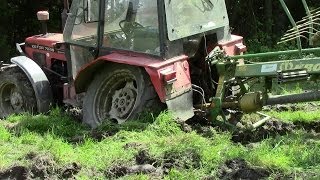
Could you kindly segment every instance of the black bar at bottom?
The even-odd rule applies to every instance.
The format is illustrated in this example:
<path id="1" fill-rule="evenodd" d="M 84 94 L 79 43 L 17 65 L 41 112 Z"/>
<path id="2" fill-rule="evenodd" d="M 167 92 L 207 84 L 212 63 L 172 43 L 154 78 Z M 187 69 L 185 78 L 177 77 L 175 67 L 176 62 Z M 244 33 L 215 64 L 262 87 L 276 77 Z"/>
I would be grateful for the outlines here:
<path id="1" fill-rule="evenodd" d="M 307 102 L 320 100 L 320 91 L 313 91 L 315 92 L 310 92 L 298 94 L 288 95 L 280 96 L 276 97 L 272 97 L 267 100 L 265 105 L 269 105 L 284 104 L 292 103 Z"/>

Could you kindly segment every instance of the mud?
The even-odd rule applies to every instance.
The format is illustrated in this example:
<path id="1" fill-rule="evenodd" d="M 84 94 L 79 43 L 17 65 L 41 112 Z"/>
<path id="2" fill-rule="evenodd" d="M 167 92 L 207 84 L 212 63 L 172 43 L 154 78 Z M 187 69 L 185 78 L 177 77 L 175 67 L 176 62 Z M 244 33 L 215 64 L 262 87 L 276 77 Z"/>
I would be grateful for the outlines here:
<path id="1" fill-rule="evenodd" d="M 66 140 L 70 143 L 75 144 L 79 144 L 83 143 L 88 137 L 90 137 L 95 140 L 99 142 L 108 137 L 115 135 L 119 130 L 114 129 L 114 130 L 105 131 L 95 130 L 91 130 L 90 133 L 89 133 L 85 135 L 79 135 L 72 137 Z"/>
<path id="2" fill-rule="evenodd" d="M 64 167 L 59 167 L 52 157 L 53 156 L 42 154 L 38 154 L 32 152 L 28 154 L 27 154 L 25 158 L 27 160 L 31 163 L 28 167 L 22 166 L 14 166 L 2 172 L 0 172 L 0 179 L 13 179 L 17 180 L 34 179 L 52 179 L 71 178 L 78 173 L 81 169 L 81 168 L 78 164 L 74 163 L 71 164 Z"/>
<path id="3" fill-rule="evenodd" d="M 152 165 L 148 164 L 143 164 L 145 165 L 138 165 L 128 166 L 116 165 L 112 167 L 108 170 L 105 173 L 106 178 L 117 178 L 122 177 L 127 175 L 136 174 L 148 174 L 155 173 L 162 170 L 158 169 Z"/>
<path id="4" fill-rule="evenodd" d="M 293 123 L 285 122 L 276 119 L 272 119 L 268 121 L 263 125 L 253 130 L 249 129 L 241 128 L 237 128 L 233 127 L 234 129 L 227 125 L 222 122 L 218 124 L 219 123 L 213 123 L 209 122 L 206 118 L 200 116 L 196 116 L 186 122 L 178 121 L 179 126 L 184 132 L 188 133 L 192 131 L 196 131 L 199 134 L 204 137 L 211 138 L 214 136 L 215 132 L 224 131 L 232 132 L 232 136 L 231 140 L 236 143 L 240 143 L 245 145 L 247 144 L 259 142 L 265 139 L 274 137 L 278 136 L 282 136 L 300 129 L 304 130 L 309 133 L 309 132 L 316 133 L 320 133 L 320 121 L 307 122 L 299 121 Z"/>
<path id="5" fill-rule="evenodd" d="M 187 133 L 194 131 L 195 131 L 199 134 L 200 134 L 204 137 L 210 138 L 214 136 L 214 134 L 213 129 L 214 125 L 204 117 L 199 115 L 195 115 L 194 117 L 186 121 L 180 121 L 178 120 L 177 122 L 180 126 L 181 130 L 182 130 Z"/>
<path id="6" fill-rule="evenodd" d="M 199 168 L 201 163 L 200 155 L 196 151 L 192 149 L 188 149 L 182 152 L 174 151 L 168 151 L 164 153 L 164 156 L 159 158 L 151 157 L 147 149 L 143 149 L 138 152 L 135 157 L 135 165 L 114 165 L 105 171 L 106 178 L 117 178 L 133 174 L 148 174 L 154 178 L 163 178 L 163 176 L 169 173 L 172 168 L 179 169 L 184 169 Z"/>
<path id="7" fill-rule="evenodd" d="M 219 169 L 219 179 L 223 179 L 242 180 L 253 180 L 264 179 L 268 178 L 271 173 L 267 170 L 259 167 L 250 167 L 245 160 L 241 159 L 237 158 L 239 159 L 234 159 L 226 161 L 224 165 L 222 165 Z"/>
<path id="8" fill-rule="evenodd" d="M 159 166 L 159 162 L 157 162 L 157 160 L 155 158 L 151 157 L 148 151 L 144 149 L 142 150 L 141 150 L 136 154 L 135 159 L 137 165 L 150 164 L 157 166 Z"/>
<path id="9" fill-rule="evenodd" d="M 253 130 L 238 130 L 233 132 L 232 137 L 232 141 L 236 143 L 249 144 L 249 143 L 258 142 L 263 140 L 267 138 L 284 135 L 291 132 L 295 129 L 295 126 L 291 123 L 286 123 L 279 121 L 273 120 L 269 120 L 271 121 L 268 121 L 262 126 L 252 131 Z"/>
<path id="10" fill-rule="evenodd" d="M 302 121 L 298 121 L 294 122 L 294 124 L 296 127 L 297 128 L 305 130 L 311 132 L 320 133 L 320 119 L 319 121 L 307 122 Z"/>
<path id="11" fill-rule="evenodd" d="M 13 167 L 12 167 L 3 172 L 0 172 L 0 179 L 10 179 L 19 180 L 23 180 L 27 179 L 28 175 L 28 169 L 26 167 L 22 166 L 15 166 Z"/>
<path id="12" fill-rule="evenodd" d="M 201 158 L 199 154 L 196 150 L 192 149 L 188 149 L 182 152 L 170 151 L 165 152 L 164 154 L 163 161 L 164 159 L 162 167 L 164 171 L 164 173 L 168 173 L 172 168 L 180 169 L 184 169 L 199 168 L 201 163 Z"/>
<path id="13" fill-rule="evenodd" d="M 61 177 L 64 178 L 70 178 L 77 174 L 81 170 L 81 166 L 80 165 L 76 163 L 72 163 L 72 164 L 66 166 L 61 169 Z"/>

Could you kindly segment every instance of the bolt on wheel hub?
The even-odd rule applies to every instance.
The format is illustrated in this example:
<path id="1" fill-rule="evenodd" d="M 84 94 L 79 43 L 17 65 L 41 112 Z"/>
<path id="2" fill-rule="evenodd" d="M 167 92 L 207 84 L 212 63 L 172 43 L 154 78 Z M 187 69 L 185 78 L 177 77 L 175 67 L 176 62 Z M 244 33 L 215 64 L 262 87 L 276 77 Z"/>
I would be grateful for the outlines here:
<path id="1" fill-rule="evenodd" d="M 22 96 L 19 92 L 13 91 L 10 96 L 10 101 L 11 105 L 13 108 L 14 109 L 19 109 L 21 108 L 23 104 L 23 100 Z"/>
<path id="2" fill-rule="evenodd" d="M 134 106 L 137 94 L 137 89 L 134 87 L 133 82 L 127 82 L 124 88 L 120 89 L 116 91 L 115 92 L 112 98 L 112 106 L 110 112 L 109 112 L 111 116 L 119 121 L 119 118 L 124 119 L 131 113 Z"/>

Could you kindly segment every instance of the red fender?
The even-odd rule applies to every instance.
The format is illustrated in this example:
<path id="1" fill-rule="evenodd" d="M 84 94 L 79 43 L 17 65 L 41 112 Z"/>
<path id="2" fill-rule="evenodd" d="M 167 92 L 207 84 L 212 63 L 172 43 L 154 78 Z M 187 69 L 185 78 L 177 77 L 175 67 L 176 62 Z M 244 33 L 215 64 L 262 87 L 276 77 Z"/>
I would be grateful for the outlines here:
<path id="1" fill-rule="evenodd" d="M 90 80 L 93 78 L 95 72 L 97 72 L 97 69 L 107 62 L 126 64 L 145 68 L 146 71 L 149 75 L 153 85 L 159 97 L 162 102 L 166 102 L 166 100 L 171 99 L 184 93 L 191 89 L 191 81 L 190 74 L 189 70 L 188 57 L 184 55 L 175 57 L 171 59 L 165 60 L 136 53 L 120 52 L 114 52 L 104 56 L 102 56 L 81 68 L 75 79 L 75 88 L 77 93 L 85 92 Z"/>

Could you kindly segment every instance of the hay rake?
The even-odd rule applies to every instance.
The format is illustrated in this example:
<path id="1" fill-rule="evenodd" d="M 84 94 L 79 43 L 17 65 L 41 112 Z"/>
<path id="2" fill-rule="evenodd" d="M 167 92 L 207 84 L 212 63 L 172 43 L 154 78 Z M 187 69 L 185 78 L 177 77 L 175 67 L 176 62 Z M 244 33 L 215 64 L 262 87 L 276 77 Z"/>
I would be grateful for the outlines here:
<path id="1" fill-rule="evenodd" d="M 306 12 L 306 16 L 304 17 L 299 21 L 295 22 L 288 8 L 283 0 L 279 0 L 288 17 L 293 27 L 286 32 L 285 34 L 278 43 L 279 44 L 294 40 L 296 40 L 298 45 L 299 50 L 300 54 L 302 51 L 301 38 L 302 38 L 306 39 L 309 43 L 310 46 L 314 46 L 320 39 L 320 31 L 318 30 L 320 26 L 320 7 L 310 10 L 310 9 L 305 0 L 301 0 L 303 5 Z"/>

